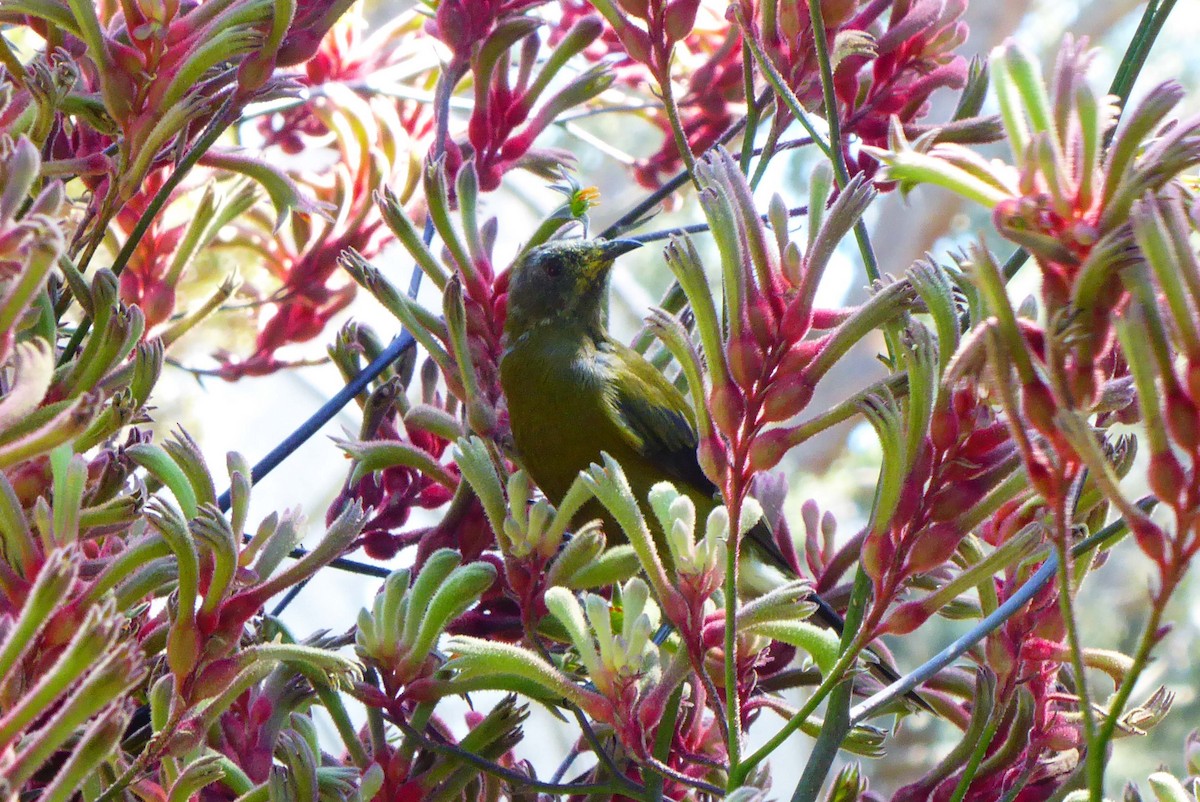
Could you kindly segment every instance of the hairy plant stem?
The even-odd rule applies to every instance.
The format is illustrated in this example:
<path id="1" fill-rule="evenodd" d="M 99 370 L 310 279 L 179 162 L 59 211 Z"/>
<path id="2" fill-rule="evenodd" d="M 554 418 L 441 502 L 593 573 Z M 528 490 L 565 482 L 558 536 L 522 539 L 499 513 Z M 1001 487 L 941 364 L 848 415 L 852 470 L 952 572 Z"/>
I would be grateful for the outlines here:
<path id="1" fill-rule="evenodd" d="M 756 190 L 772 158 L 780 149 L 777 144 L 780 136 L 780 127 L 773 122 L 768 132 L 767 141 L 761 150 L 762 154 L 749 181 L 752 190 Z"/>
<path id="2" fill-rule="evenodd" d="M 571 711 L 586 739 L 595 753 L 599 766 L 603 766 L 615 777 L 623 777 L 613 757 L 604 747 L 583 710 L 577 705 L 567 699 L 563 699 L 561 704 Z M 533 621 L 525 620 L 524 625 L 526 638 L 534 647 L 543 660 L 552 665 L 555 664 L 550 653 L 536 633 Z"/>
<path id="3" fill-rule="evenodd" d="M 854 637 L 849 646 L 839 657 L 832 668 L 798 711 L 760 748 L 738 763 L 736 771 L 731 768 L 729 788 L 735 788 L 744 783 L 751 771 L 784 743 L 818 707 L 833 690 L 852 666 L 865 645 L 859 634 Z"/>
<path id="4" fill-rule="evenodd" d="M 825 115 L 829 132 L 831 156 L 838 188 L 844 189 L 850 178 L 845 162 L 841 136 L 840 120 L 827 41 L 824 34 L 825 29 L 820 0 L 808 0 L 808 4 L 817 59 L 819 65 Z M 854 233 L 868 278 L 873 282 L 880 280 L 881 276 L 877 258 L 871 245 L 865 222 L 860 219 L 854 225 Z M 897 353 L 898 339 L 892 327 L 888 327 L 887 337 L 890 351 L 893 355 Z"/>
<path id="5" fill-rule="evenodd" d="M 751 159 L 754 153 L 754 146 L 760 114 L 758 106 L 749 100 L 755 97 L 754 86 L 754 72 L 752 55 L 744 38 L 741 44 L 743 75 L 743 91 L 748 103 L 747 113 L 745 117 L 745 127 L 746 131 L 743 137 L 740 159 L 740 168 L 745 175 L 749 175 Z"/>
<path id="6" fill-rule="evenodd" d="M 816 802 L 839 749 L 851 729 L 850 708 L 853 686 L 853 677 L 843 675 L 840 682 L 834 684 L 829 696 L 824 722 L 804 771 L 793 792 L 791 802 Z M 874 629 L 874 623 L 863 620 L 872 588 L 872 582 L 860 564 L 856 575 L 840 644 L 848 653 L 856 642 L 865 641 L 864 634 Z M 871 605 L 877 608 L 873 615 L 877 617 L 882 613 L 881 605 Z"/>
<path id="7" fill-rule="evenodd" d="M 742 499 L 739 486 L 734 481 L 728 498 L 730 535 L 726 552 L 726 572 L 724 580 L 724 610 L 725 616 L 723 638 L 724 654 L 725 710 L 727 749 L 729 768 L 729 791 L 743 784 L 738 780 L 741 758 L 741 718 L 740 699 L 737 682 L 736 646 L 737 583 L 741 535 L 740 522 Z M 741 460 L 735 458 L 734 464 L 740 464 Z"/>
<path id="8" fill-rule="evenodd" d="M 1108 760 L 1107 752 L 1123 710 L 1132 694 L 1136 682 L 1149 661 L 1152 649 L 1161 637 L 1160 628 L 1166 605 L 1182 577 L 1180 571 L 1176 570 L 1162 577 L 1163 585 L 1154 597 L 1148 621 L 1142 632 L 1130 669 L 1109 704 L 1109 710 L 1093 739 L 1088 740 L 1086 764 L 1087 787 L 1090 802 L 1103 802 L 1105 771 Z"/>
<path id="9" fill-rule="evenodd" d="M 699 183 L 695 176 L 695 158 L 682 125 L 670 77 L 669 66 L 664 69 L 664 74 L 658 78 L 664 106 L 664 110 L 669 120 L 676 146 L 685 165 L 694 187 L 699 188 Z"/>
<path id="10" fill-rule="evenodd" d="M 963 802 L 977 771 L 985 756 L 1000 725 L 1008 715 L 1009 709 L 1016 702 L 1015 697 L 1010 699 L 1005 708 L 999 711 L 994 711 L 969 757 L 962 774 L 954 790 L 949 802 Z"/>
<path id="11" fill-rule="evenodd" d="M 1059 605 L 1065 628 L 1077 685 L 1076 691 L 1082 708 L 1085 738 L 1090 743 L 1096 738 L 1096 722 L 1088 688 L 1082 645 L 1080 639 L 1078 625 L 1074 612 L 1072 589 L 1072 581 L 1074 561 L 1068 538 L 1070 528 L 1068 524 L 1068 494 L 1060 492 L 1054 506 L 1054 546 L 1059 555 L 1057 575 L 1059 587 Z"/>

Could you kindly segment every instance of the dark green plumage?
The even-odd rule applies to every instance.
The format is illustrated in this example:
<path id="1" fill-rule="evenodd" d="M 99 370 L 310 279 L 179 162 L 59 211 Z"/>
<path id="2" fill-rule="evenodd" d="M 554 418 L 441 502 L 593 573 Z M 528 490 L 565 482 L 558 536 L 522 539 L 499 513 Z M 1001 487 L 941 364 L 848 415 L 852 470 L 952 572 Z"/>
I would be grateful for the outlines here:
<path id="1" fill-rule="evenodd" d="M 683 395 L 638 353 L 611 338 L 607 332 L 607 302 L 609 270 L 615 256 L 636 245 L 621 241 L 606 243 L 578 241 L 555 243 L 532 252 L 515 268 L 510 281 L 506 328 L 507 346 L 501 364 L 501 379 L 505 390 L 514 439 L 523 466 L 551 501 L 559 503 L 578 474 L 606 451 L 621 464 L 639 501 L 644 503 L 652 484 L 668 479 L 693 498 L 702 517 L 717 504 L 715 487 L 702 472 L 696 456 L 697 438 L 691 409 Z M 580 518 L 606 517 L 596 502 L 583 510 Z M 611 538 L 620 534 L 609 527 L 605 531 Z"/>
<path id="2" fill-rule="evenodd" d="M 506 394 L 514 439 L 523 467 L 553 503 L 559 503 L 580 471 L 609 453 L 623 468 L 643 509 L 651 486 L 666 479 L 693 499 L 701 522 L 720 502 L 718 489 L 702 471 L 697 455 L 698 440 L 692 411 L 684 395 L 640 354 L 611 338 L 607 330 L 607 302 L 610 270 L 615 257 L 639 245 L 635 241 L 559 241 L 531 251 L 514 268 L 510 280 L 506 326 L 507 347 L 501 362 L 501 379 Z M 764 525 L 750 532 L 766 562 L 790 573 L 788 565 Z M 579 519 L 603 518 L 610 540 L 622 534 L 610 521 L 597 501 L 582 509 Z M 837 626 L 841 619 L 827 606 L 820 614 Z M 645 516 L 653 528 L 657 523 L 653 515 Z"/>
<path id="3" fill-rule="evenodd" d="M 668 554 L 646 500 L 653 484 L 667 479 L 694 501 L 700 522 L 721 502 L 717 488 L 702 471 L 697 456 L 698 441 L 692 411 L 684 395 L 639 353 L 610 338 L 607 328 L 609 275 L 614 258 L 640 245 L 636 241 L 559 241 L 530 250 L 514 267 L 510 279 L 505 332 L 507 343 L 500 367 L 513 436 L 521 464 L 551 501 L 558 505 L 578 474 L 607 452 L 622 466 L 665 558 Z M 759 561 L 792 573 L 764 521 L 747 534 Z M 595 500 L 581 510 L 575 523 L 601 517 L 610 543 L 624 535 Z M 834 609 L 814 594 L 819 618 L 840 632 L 843 622 Z M 877 665 L 883 679 L 895 679 L 894 671 Z"/>

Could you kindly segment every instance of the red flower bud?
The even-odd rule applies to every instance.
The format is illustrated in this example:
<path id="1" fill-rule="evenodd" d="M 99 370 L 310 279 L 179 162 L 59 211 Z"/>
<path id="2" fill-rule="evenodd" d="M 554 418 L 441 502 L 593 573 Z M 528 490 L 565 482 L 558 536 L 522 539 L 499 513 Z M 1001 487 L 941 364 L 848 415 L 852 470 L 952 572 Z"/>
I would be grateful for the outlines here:
<path id="1" fill-rule="evenodd" d="M 729 470 L 728 454 L 724 443 L 719 437 L 711 436 L 707 437 L 701 437 L 698 446 L 698 459 L 702 469 L 707 477 L 718 485 L 722 484 Z"/>
<path id="2" fill-rule="evenodd" d="M 1015 663 L 1015 656 L 1010 649 L 1006 638 L 998 637 L 990 637 L 985 640 L 985 664 L 994 671 L 999 678 L 1006 678 L 1013 671 Z"/>
<path id="3" fill-rule="evenodd" d="M 1200 413 L 1192 400 L 1183 391 L 1177 382 L 1170 380 L 1165 393 L 1165 415 L 1170 432 L 1176 441 L 1191 454 L 1196 454 L 1200 447 Z"/>
<path id="4" fill-rule="evenodd" d="M 872 533 L 864 541 L 860 556 L 860 562 L 865 572 L 877 583 L 883 576 L 887 568 L 892 562 L 895 552 L 894 546 L 886 532 L 884 533 Z"/>
<path id="5" fill-rule="evenodd" d="M 949 404 L 943 401 L 935 406 L 931 416 L 929 434 L 934 449 L 939 452 L 945 452 L 949 450 L 958 442 L 959 432 L 959 425 L 958 418 L 951 409 Z"/>
<path id="6" fill-rule="evenodd" d="M 750 329 L 758 343 L 764 351 L 769 349 L 778 342 L 779 338 L 778 326 L 768 300 L 755 291 L 747 298 L 746 313 Z"/>
<path id="7" fill-rule="evenodd" d="M 776 376 L 784 376 L 800 372 L 805 369 L 820 352 L 827 339 L 823 337 L 814 340 L 810 340 L 794 343 L 783 356 L 776 370 Z"/>
<path id="8" fill-rule="evenodd" d="M 619 6 L 630 15 L 639 19 L 648 20 L 650 15 L 649 6 L 649 0 L 618 0 Z"/>
<path id="9" fill-rule="evenodd" d="M 1165 532 L 1148 518 L 1144 517 L 1129 522 L 1129 526 L 1139 546 L 1146 555 L 1160 566 L 1165 565 Z"/>
<path id="10" fill-rule="evenodd" d="M 1063 489 L 1046 462 L 1044 456 L 1037 455 L 1027 463 L 1026 468 L 1032 487 L 1049 502 L 1056 498 Z"/>
<path id="11" fill-rule="evenodd" d="M 1033 427 L 1043 434 L 1052 439 L 1057 439 L 1058 429 L 1054 419 L 1057 408 L 1057 404 L 1050 389 L 1040 381 L 1035 380 L 1022 386 L 1021 401 L 1023 414 Z"/>
<path id="12" fill-rule="evenodd" d="M 785 427 L 770 429 L 757 435 L 750 446 L 749 460 L 751 471 L 758 472 L 769 470 L 777 465 L 791 447 L 790 438 L 795 429 Z"/>
<path id="13" fill-rule="evenodd" d="M 925 573 L 947 562 L 954 553 L 966 533 L 952 523 L 947 522 L 933 525 L 919 534 L 913 547 L 909 552 L 906 565 L 907 571 L 913 574 Z"/>
<path id="14" fill-rule="evenodd" d="M 793 302 L 788 305 L 784 312 L 780 325 L 781 334 L 789 341 L 798 342 L 807 334 L 810 329 L 812 318 L 811 305 L 800 298 L 796 298 Z"/>
<path id="15" fill-rule="evenodd" d="M 1082 409 L 1090 409 L 1096 404 L 1099 388 L 1103 385 L 1104 379 L 1094 362 L 1089 360 L 1087 364 L 1082 363 L 1075 366 L 1070 377 L 1070 385 L 1075 405 Z"/>
<path id="16" fill-rule="evenodd" d="M 1177 506 L 1186 487 L 1186 478 L 1184 470 L 1179 461 L 1170 450 L 1152 454 L 1149 461 L 1147 476 L 1148 485 L 1157 497 L 1164 503 L 1173 507 Z"/>
<path id="17" fill-rule="evenodd" d="M 650 38 L 646 32 L 635 26 L 626 24 L 617 31 L 617 35 L 629 56 L 640 63 L 650 65 L 652 58 L 652 50 Z"/>
<path id="18" fill-rule="evenodd" d="M 1186 379 L 1188 394 L 1193 398 L 1200 397 L 1200 354 L 1195 357 L 1189 356 L 1187 361 L 1186 370 Z"/>
<path id="19" fill-rule="evenodd" d="M 921 603 L 915 601 L 901 604 L 890 614 L 881 627 L 881 634 L 886 633 L 901 635 L 907 634 L 915 630 L 927 621 L 931 614 Z"/>
<path id="20" fill-rule="evenodd" d="M 762 377 L 764 361 L 763 352 L 759 344 L 747 331 L 743 331 L 741 335 L 732 337 L 726 344 L 726 355 L 732 377 L 743 391 L 748 390 Z"/>
<path id="21" fill-rule="evenodd" d="M 802 373 L 789 375 L 772 381 L 768 386 L 762 398 L 762 420 L 766 422 L 775 422 L 789 419 L 801 411 L 811 400 L 814 390 L 813 386 Z"/>
<path id="22" fill-rule="evenodd" d="M 741 424 L 745 410 L 744 398 L 740 388 L 730 380 L 716 381 L 709 396 L 709 405 L 710 413 L 718 430 L 730 437 L 734 436 Z"/>
<path id="23" fill-rule="evenodd" d="M 687 37 L 694 26 L 699 5 L 699 0 L 674 0 L 667 5 L 664 20 L 664 26 L 668 43 L 677 42 Z"/>
<path id="24" fill-rule="evenodd" d="M 1054 662 L 1062 661 L 1066 656 L 1062 644 L 1043 638 L 1032 637 L 1021 644 L 1021 657 L 1027 661 L 1043 662 L 1047 661 Z"/>

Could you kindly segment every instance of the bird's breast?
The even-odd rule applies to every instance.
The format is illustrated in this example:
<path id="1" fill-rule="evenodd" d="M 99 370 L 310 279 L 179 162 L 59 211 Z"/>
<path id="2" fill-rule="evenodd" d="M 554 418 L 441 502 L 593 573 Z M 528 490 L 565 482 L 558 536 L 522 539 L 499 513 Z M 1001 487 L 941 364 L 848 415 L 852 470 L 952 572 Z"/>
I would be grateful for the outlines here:
<path id="1" fill-rule="evenodd" d="M 622 445 L 608 408 L 610 387 L 605 377 L 606 362 L 593 346 L 575 344 L 574 348 L 560 342 L 546 342 L 544 338 L 528 337 L 507 350 L 501 363 L 501 380 L 507 399 L 513 438 L 524 467 L 542 490 L 555 504 L 560 501 L 580 471 L 599 460 L 602 451 L 619 451 Z M 613 453 L 619 459 L 625 454 Z"/>

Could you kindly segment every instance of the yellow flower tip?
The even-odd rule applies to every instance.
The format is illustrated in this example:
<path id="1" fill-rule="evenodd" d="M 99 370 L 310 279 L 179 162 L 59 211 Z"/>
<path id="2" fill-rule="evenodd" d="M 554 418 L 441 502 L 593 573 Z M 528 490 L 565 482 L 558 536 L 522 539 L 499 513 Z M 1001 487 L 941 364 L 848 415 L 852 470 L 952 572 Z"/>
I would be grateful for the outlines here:
<path id="1" fill-rule="evenodd" d="M 579 189 L 575 194 L 576 200 L 587 203 L 591 206 L 599 205 L 601 194 L 600 189 L 595 186 L 587 186 Z"/>

